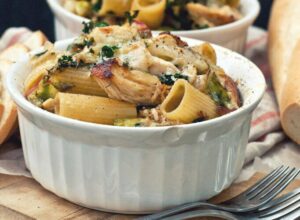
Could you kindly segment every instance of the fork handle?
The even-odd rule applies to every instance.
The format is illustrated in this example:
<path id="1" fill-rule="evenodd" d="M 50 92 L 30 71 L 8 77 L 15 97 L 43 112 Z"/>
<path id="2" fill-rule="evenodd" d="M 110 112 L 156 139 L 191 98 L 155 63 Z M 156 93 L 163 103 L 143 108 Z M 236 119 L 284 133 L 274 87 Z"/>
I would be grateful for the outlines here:
<path id="1" fill-rule="evenodd" d="M 215 217 L 228 220 L 240 220 L 232 214 L 228 212 L 218 210 L 206 209 L 202 209 L 204 210 L 199 210 L 187 212 L 176 215 L 171 216 L 163 219 L 166 220 L 178 220 L 178 219 L 182 220 L 199 217 Z"/>
<path id="2" fill-rule="evenodd" d="M 186 204 L 178 206 L 177 206 L 174 208 L 163 211 L 150 215 L 136 219 L 137 220 L 158 220 L 166 217 L 172 215 L 185 211 L 196 208 L 212 208 L 216 209 L 217 207 L 216 205 L 204 202 L 194 202 L 192 203 Z"/>

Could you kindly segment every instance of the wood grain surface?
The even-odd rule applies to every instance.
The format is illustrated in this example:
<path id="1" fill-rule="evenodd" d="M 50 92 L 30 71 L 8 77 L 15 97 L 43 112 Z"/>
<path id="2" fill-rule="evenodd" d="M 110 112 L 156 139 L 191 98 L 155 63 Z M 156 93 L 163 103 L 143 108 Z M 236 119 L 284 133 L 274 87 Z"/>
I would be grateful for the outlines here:
<path id="1" fill-rule="evenodd" d="M 58 197 L 57 196 L 41 187 L 41 185 L 34 180 L 26 177 L 10 176 L 0 174 L 0 219 L 10 220 L 44 219 L 74 219 L 78 220 L 85 219 L 92 220 L 96 219 L 107 220 L 128 220 L 136 218 L 138 216 L 130 215 L 124 215 L 102 212 L 89 209 L 76 205 Z M 257 173 L 248 181 L 233 185 L 219 195 L 210 200 L 216 203 L 229 199 L 243 191 L 265 175 Z M 284 193 L 292 190 L 300 186 L 300 181 L 296 180 L 286 189 Z"/>

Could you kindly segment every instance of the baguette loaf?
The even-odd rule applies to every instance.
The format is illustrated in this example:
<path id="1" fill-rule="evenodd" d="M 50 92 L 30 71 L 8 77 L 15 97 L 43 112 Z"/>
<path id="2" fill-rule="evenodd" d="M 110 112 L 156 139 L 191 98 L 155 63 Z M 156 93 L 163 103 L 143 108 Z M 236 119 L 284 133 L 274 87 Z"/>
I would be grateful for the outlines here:
<path id="1" fill-rule="evenodd" d="M 272 74 L 272 80 L 280 110 L 281 124 L 286 134 L 297 143 L 300 144 L 300 27 L 299 23 L 300 19 L 300 0 L 276 0 L 273 4 L 269 26 L 269 44 L 268 49 L 269 61 Z"/>

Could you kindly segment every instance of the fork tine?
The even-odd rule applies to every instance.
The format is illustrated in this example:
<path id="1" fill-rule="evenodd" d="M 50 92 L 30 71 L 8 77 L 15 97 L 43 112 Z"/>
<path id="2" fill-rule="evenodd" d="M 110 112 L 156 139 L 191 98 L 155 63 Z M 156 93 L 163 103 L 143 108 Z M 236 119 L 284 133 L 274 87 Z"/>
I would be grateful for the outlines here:
<path id="1" fill-rule="evenodd" d="M 252 186 L 247 190 L 246 189 L 245 193 L 249 194 L 256 190 L 259 187 L 263 184 L 264 185 L 267 181 L 268 183 L 270 178 L 271 179 L 276 178 L 277 175 L 281 173 L 283 168 L 285 167 L 283 165 L 275 169 L 270 173 L 262 179 Z"/>
<path id="2" fill-rule="evenodd" d="M 299 209 L 300 207 L 300 199 L 298 198 L 294 198 L 293 201 L 284 207 L 283 207 L 276 212 L 270 211 L 270 213 L 264 213 L 263 215 L 259 215 L 259 217 L 264 219 L 267 218 L 274 219 L 278 219 L 287 215 L 290 213 L 294 212 L 294 211 Z"/>
<path id="3" fill-rule="evenodd" d="M 281 220 L 288 220 L 295 219 L 299 219 L 300 215 L 300 209 L 299 209 L 297 210 L 296 210 L 288 214 L 283 217 L 281 217 Z"/>
<path id="4" fill-rule="evenodd" d="M 281 203 L 283 203 L 292 198 L 298 195 L 300 195 L 300 188 L 297 189 L 280 197 L 275 199 L 272 201 L 268 203 L 261 208 L 258 209 L 259 212 L 261 212 L 273 207 Z"/>
<path id="5" fill-rule="evenodd" d="M 279 198 L 275 200 L 274 201 L 273 205 L 268 207 L 269 208 L 264 209 L 264 211 L 259 210 L 258 212 L 261 218 L 262 217 L 269 216 L 275 214 L 280 211 L 288 207 L 289 207 L 298 202 L 300 202 L 300 197 L 299 190 L 297 190 L 288 195 L 288 199 L 284 198 L 284 199 Z M 285 197 L 287 196 L 282 196 Z"/>
<path id="6" fill-rule="evenodd" d="M 252 191 L 247 193 L 246 196 L 250 198 L 247 199 L 253 199 L 255 197 L 264 190 L 271 185 L 273 185 L 275 181 L 279 179 L 283 176 L 287 175 L 290 168 L 288 167 L 283 167 L 285 168 L 277 172 L 276 173 L 276 174 L 269 178 L 262 184 L 261 184 L 253 190 Z"/>
<path id="7" fill-rule="evenodd" d="M 261 200 L 268 200 L 273 198 L 285 189 L 290 183 L 291 182 L 299 175 L 300 171 L 300 169 L 296 169 L 294 168 L 292 172 L 289 173 L 289 175 L 283 178 L 279 181 L 270 189 L 269 189 L 262 195 L 260 197 Z"/>

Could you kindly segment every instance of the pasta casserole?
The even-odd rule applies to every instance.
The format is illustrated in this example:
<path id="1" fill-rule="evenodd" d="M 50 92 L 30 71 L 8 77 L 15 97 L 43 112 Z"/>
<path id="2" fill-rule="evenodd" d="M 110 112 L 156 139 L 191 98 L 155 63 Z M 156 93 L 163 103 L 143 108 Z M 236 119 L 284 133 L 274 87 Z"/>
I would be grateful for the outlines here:
<path id="1" fill-rule="evenodd" d="M 190 46 L 178 37 L 167 32 L 163 32 L 153 38 L 149 28 L 144 24 L 138 21 L 133 21 L 122 26 L 106 26 L 101 23 L 85 23 L 82 34 L 69 45 L 66 51 L 56 51 L 51 43 L 47 43 L 43 51 L 32 55 L 30 62 L 32 70 L 25 82 L 25 89 L 24 93 L 27 99 L 35 105 L 46 110 L 62 116 L 89 122 L 119 126 L 133 126 L 137 127 L 162 126 L 195 123 L 224 115 L 239 108 L 242 103 L 236 83 L 216 64 L 217 60 L 215 51 L 208 42 L 197 46 Z"/>
<path id="2" fill-rule="evenodd" d="M 112 25 L 119 24 L 123 24 L 128 16 L 135 13 L 136 19 L 148 25 L 151 29 L 178 30 L 200 29 L 222 25 L 233 22 L 241 18 L 241 13 L 239 12 L 240 0 L 63 0 L 62 4 L 64 8 L 77 15 L 92 19 L 94 21 L 100 21 Z"/>

